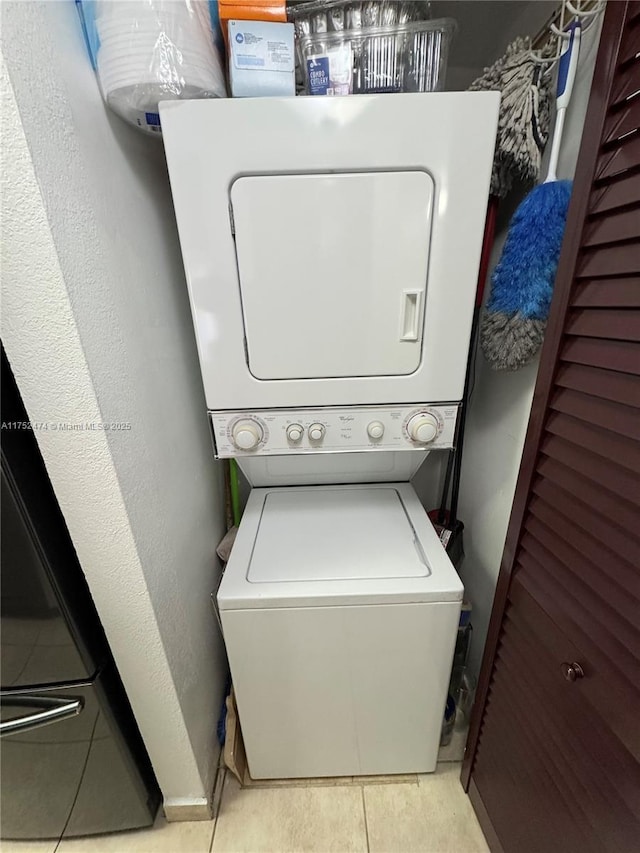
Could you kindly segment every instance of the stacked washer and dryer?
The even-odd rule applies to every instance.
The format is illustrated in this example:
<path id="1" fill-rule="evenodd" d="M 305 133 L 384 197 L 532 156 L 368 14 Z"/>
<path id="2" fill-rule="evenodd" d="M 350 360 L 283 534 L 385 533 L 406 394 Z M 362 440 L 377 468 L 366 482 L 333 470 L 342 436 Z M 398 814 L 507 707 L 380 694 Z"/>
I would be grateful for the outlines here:
<path id="1" fill-rule="evenodd" d="M 430 772 L 435 766 L 464 588 L 409 481 L 430 451 L 452 448 L 463 387 L 498 115 L 499 94 L 482 92 L 343 97 L 167 102 L 161 106 L 161 121 L 216 457 L 235 458 L 253 487 L 217 597 L 250 770 L 255 779 Z"/>

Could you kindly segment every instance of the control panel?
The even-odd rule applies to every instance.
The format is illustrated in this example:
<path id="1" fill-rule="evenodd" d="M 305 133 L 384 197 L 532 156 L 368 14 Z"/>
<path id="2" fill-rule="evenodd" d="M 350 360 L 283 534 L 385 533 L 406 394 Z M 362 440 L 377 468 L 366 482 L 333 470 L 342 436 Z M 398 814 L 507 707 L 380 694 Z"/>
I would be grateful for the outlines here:
<path id="1" fill-rule="evenodd" d="M 317 453 L 355 452 L 377 450 L 447 449 L 453 445 L 458 409 L 458 404 L 430 405 L 419 405 L 379 407 L 358 407 L 220 412 L 210 412 L 215 439 L 216 454 L 220 459 L 249 455 L 279 455 Z"/>

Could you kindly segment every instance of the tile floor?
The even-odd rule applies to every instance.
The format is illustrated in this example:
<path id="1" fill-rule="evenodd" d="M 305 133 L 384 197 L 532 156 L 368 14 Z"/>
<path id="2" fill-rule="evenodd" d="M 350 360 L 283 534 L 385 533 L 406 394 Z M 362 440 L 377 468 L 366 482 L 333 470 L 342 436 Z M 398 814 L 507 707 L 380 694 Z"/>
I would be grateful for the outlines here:
<path id="1" fill-rule="evenodd" d="M 364 782 L 358 778 L 331 780 L 322 784 L 280 784 L 273 786 L 257 784 L 242 788 L 231 774 L 221 770 L 217 786 L 217 819 L 210 822 L 168 823 L 160 817 L 152 829 L 56 843 L 1 842 L 1 853 L 168 853 L 298 853 L 309 851 L 320 853 L 414 853 L 488 853 L 488 848 L 469 802 L 459 783 L 460 763 L 440 763 L 435 774 L 400 777 L 382 777 Z"/>

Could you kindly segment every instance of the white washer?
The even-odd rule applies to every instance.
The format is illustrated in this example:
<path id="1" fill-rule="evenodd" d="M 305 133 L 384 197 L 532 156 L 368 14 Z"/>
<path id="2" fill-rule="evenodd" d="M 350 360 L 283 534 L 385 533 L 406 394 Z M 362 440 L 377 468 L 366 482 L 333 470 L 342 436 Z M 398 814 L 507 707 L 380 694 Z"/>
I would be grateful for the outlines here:
<path id="1" fill-rule="evenodd" d="M 463 590 L 462 584 L 439 541 L 412 487 L 406 483 L 253 489 L 251 493 L 236 542 L 217 596 L 237 696 L 251 777 L 258 779 L 431 772 L 435 767 Z"/>

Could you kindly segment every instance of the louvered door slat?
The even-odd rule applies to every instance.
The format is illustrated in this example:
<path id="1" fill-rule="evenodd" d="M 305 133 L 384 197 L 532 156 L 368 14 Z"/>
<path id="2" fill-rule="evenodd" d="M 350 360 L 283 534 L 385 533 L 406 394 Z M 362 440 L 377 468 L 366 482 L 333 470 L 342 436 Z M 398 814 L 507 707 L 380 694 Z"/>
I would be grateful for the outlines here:
<path id="1" fill-rule="evenodd" d="M 604 145 L 609 146 L 614 145 L 622 141 L 631 133 L 640 128 L 640 98 L 636 98 L 616 111 L 611 111 L 606 123 L 604 133 Z"/>
<path id="2" fill-rule="evenodd" d="M 582 277 L 602 277 L 614 275 L 623 275 L 636 274 L 640 272 L 640 243 L 630 242 L 622 246 L 618 244 L 588 249 L 583 252 L 578 269 L 578 275 Z"/>
<path id="3" fill-rule="evenodd" d="M 640 848 L 640 421 L 640 2 L 608 2 L 548 326 L 540 363 L 522 464 L 508 531 L 463 770 L 463 778 L 490 840 L 496 838 L 505 853 L 586 853 L 633 853 Z"/>
<path id="4" fill-rule="evenodd" d="M 534 497 L 531 502 L 531 509 L 524 528 L 542 542 L 547 542 L 551 551 L 562 557 L 568 572 L 573 572 L 593 582 L 595 587 L 604 600 L 612 604 L 619 613 L 631 623 L 636 619 L 640 602 L 640 580 L 634 567 L 615 555 L 602 543 L 568 520 Z"/>
<path id="5" fill-rule="evenodd" d="M 635 563 L 640 547 L 640 539 L 636 532 L 629 531 L 601 516 L 585 503 L 574 499 L 567 493 L 548 480 L 540 479 L 533 488 L 533 492 L 560 515 L 570 512 L 571 518 L 577 525 L 587 531 L 591 531 L 596 538 L 606 542 L 611 551 L 632 565 Z"/>
<path id="6" fill-rule="evenodd" d="M 581 337 L 568 337 L 560 356 L 563 361 L 638 375 L 640 374 L 640 344 L 631 344 L 627 342 L 604 339 Z"/>
<path id="7" fill-rule="evenodd" d="M 572 499 L 579 499 L 588 503 L 593 510 L 611 522 L 623 526 L 627 529 L 634 531 L 640 528 L 637 524 L 637 508 L 630 502 L 622 501 L 616 493 L 612 493 L 585 477 L 581 473 L 552 459 L 542 459 L 538 466 L 538 475 L 546 481 L 556 484 L 569 494 Z"/>
<path id="8" fill-rule="evenodd" d="M 559 386 L 617 402 L 626 405 L 640 408 L 640 385 L 635 377 L 622 373 L 577 365 L 561 365 L 557 373 L 556 382 Z"/>
<path id="9" fill-rule="evenodd" d="M 564 415 L 554 413 L 550 416 L 547 426 L 549 432 L 608 459 L 615 464 L 627 468 L 633 472 L 640 473 L 640 447 L 637 442 L 628 439 L 624 439 L 602 428 L 597 423 L 581 421 Z"/>
<path id="10" fill-rule="evenodd" d="M 597 564 L 583 559 L 563 542 L 558 550 L 553 548 L 554 538 L 539 538 L 544 529 L 532 522 L 522 539 L 522 547 L 516 565 L 529 568 L 525 575 L 540 588 L 546 587 L 567 590 L 583 616 L 578 621 L 604 652 L 607 647 L 615 661 L 615 671 L 623 675 L 631 668 L 636 674 L 640 676 L 640 628 L 634 616 L 634 602 L 626 602 L 619 586 L 613 584 L 609 595 L 607 589 L 608 579 Z M 627 679 L 631 691 L 640 697 L 640 680 Z M 576 639 L 582 648 L 581 639 Z"/>
<path id="11" fill-rule="evenodd" d="M 640 81 L 638 71 L 640 64 L 636 59 L 628 63 L 622 62 L 620 65 L 620 71 L 612 95 L 612 109 L 640 96 Z"/>
<path id="12" fill-rule="evenodd" d="M 553 436 L 546 435 L 541 449 L 543 453 L 556 461 L 573 468 L 595 483 L 600 484 L 602 488 L 606 488 L 613 494 L 623 498 L 637 507 L 640 503 L 640 491 L 638 477 L 629 472 L 621 466 L 614 466 L 607 462 L 605 458 L 594 454 L 585 453 L 571 443 Z"/>
<path id="13" fill-rule="evenodd" d="M 539 750 L 535 750 L 521 734 L 525 727 L 509 714 L 507 707 L 499 706 L 498 715 L 486 727 L 478 752 L 483 758 L 473 779 L 483 792 L 483 802 L 488 812 L 499 817 L 493 821 L 503 849 L 523 853 L 540 853 L 532 839 L 545 837 L 558 838 L 577 835 L 577 845 L 582 853 L 604 853 L 604 849 L 587 835 L 579 820 L 572 819 L 570 809 L 563 800 L 561 790 L 551 776 L 549 768 L 542 763 Z M 526 804 L 537 803 L 535 814 Z"/>
<path id="14" fill-rule="evenodd" d="M 590 308 L 640 308 L 640 276 L 631 276 L 623 278 L 607 278 L 582 281 L 577 285 L 571 301 L 572 306 Z"/>
<path id="15" fill-rule="evenodd" d="M 634 18 L 633 13 L 627 22 L 625 30 L 623 34 L 619 55 L 619 64 L 624 67 L 630 64 L 640 56 L 640 21 Z"/>
<path id="16" fill-rule="evenodd" d="M 620 176 L 617 180 L 604 182 L 594 187 L 591 196 L 590 210 L 592 214 L 604 214 L 625 206 L 638 204 L 640 200 L 640 169 L 637 167 Z"/>
<path id="17" fill-rule="evenodd" d="M 585 420 L 594 420 L 610 431 L 616 432 L 622 436 L 627 436 L 637 440 L 640 439 L 640 426 L 637 409 L 630 406 L 624 406 L 602 399 L 566 389 L 558 388 L 551 399 L 550 408 L 558 411 L 562 411 Z"/>
<path id="18" fill-rule="evenodd" d="M 634 239 L 638 233 L 637 219 L 640 215 L 640 206 L 633 205 L 617 211 L 607 216 L 593 217 L 586 225 L 583 238 L 584 245 L 590 247 L 610 243 L 615 243 Z"/>
<path id="19" fill-rule="evenodd" d="M 571 311 L 568 318 L 567 329 L 567 334 L 640 342 L 640 311 L 630 310 L 619 310 L 614 308 L 600 310 L 580 309 Z"/>
<path id="20" fill-rule="evenodd" d="M 606 180 L 619 176 L 626 171 L 636 166 L 640 160 L 640 139 L 634 137 L 614 148 L 603 151 L 597 163 L 595 179 L 597 186 Z M 637 91 L 638 84 L 637 77 L 633 80 L 629 74 L 628 89 L 635 87 Z M 625 96 L 627 88 L 621 90 L 621 99 Z"/>

